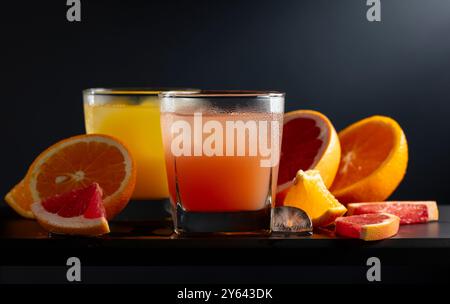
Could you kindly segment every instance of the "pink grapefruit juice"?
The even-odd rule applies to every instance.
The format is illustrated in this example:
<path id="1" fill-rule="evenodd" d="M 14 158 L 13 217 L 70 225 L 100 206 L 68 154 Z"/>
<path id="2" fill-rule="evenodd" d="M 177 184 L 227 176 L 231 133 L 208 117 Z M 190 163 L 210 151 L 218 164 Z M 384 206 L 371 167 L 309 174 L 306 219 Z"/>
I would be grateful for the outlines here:
<path id="1" fill-rule="evenodd" d="M 181 205 L 183 209 L 189 212 L 226 212 L 257 211 L 268 207 L 268 201 L 271 205 L 275 191 L 278 169 L 278 161 L 274 166 L 268 167 L 261 166 L 261 162 L 264 158 L 260 154 L 249 156 L 250 145 L 258 145 L 258 138 L 249 132 L 245 132 L 245 155 L 237 156 L 238 138 L 237 133 L 234 134 L 234 147 L 232 156 L 227 156 L 225 142 L 230 134 L 224 133 L 222 155 L 194 155 L 195 143 L 191 142 L 191 155 L 174 156 L 171 146 L 174 135 L 169 132 L 164 132 L 163 138 L 170 196 L 172 203 Z M 280 128 L 275 136 L 267 135 L 267 144 L 271 145 L 274 139 L 281 141 L 282 114 L 266 113 L 215 113 L 215 114 L 202 114 L 203 126 L 210 121 L 218 122 L 226 131 L 226 122 L 241 121 L 245 123 L 252 121 L 266 121 L 269 125 L 273 121 L 278 121 Z M 161 113 L 161 122 L 168 130 L 173 122 L 181 120 L 187 121 L 190 125 L 194 125 L 194 114 Z M 210 133 L 202 133 L 202 142 L 206 141 Z"/>

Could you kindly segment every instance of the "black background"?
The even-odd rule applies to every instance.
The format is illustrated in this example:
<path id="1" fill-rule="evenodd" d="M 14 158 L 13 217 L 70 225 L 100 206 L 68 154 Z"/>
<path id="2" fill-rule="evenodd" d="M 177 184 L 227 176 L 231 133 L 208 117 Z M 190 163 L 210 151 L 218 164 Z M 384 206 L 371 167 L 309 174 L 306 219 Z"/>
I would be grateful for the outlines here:
<path id="1" fill-rule="evenodd" d="M 436 199 L 440 203 L 448 203 L 450 176 L 449 172 L 450 62 L 450 1 L 428 0 L 382 0 L 382 22 L 369 23 L 366 19 L 366 0 L 312 0 L 308 1 L 292 0 L 250 0 L 128 1 L 82 1 L 82 21 L 70 23 L 66 19 L 66 0 L 55 1 L 18 1 L 0 4 L 0 44 L 2 159 L 1 166 L 0 193 L 4 193 L 23 176 L 29 164 L 43 149 L 60 139 L 84 132 L 81 90 L 91 87 L 126 86 L 173 86 L 218 89 L 269 89 L 287 91 L 286 110 L 305 108 L 319 110 L 328 116 L 338 130 L 364 117 L 376 114 L 388 115 L 397 119 L 406 132 L 410 150 L 410 160 L 407 176 L 392 198 L 401 199 Z"/>

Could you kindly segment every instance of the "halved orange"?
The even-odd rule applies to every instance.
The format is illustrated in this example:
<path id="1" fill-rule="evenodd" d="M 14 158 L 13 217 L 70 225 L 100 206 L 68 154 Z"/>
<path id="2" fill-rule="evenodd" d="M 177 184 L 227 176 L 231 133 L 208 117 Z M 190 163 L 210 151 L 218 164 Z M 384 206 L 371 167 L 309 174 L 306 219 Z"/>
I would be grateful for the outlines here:
<path id="1" fill-rule="evenodd" d="M 53 145 L 39 155 L 31 165 L 24 180 L 6 195 L 6 201 L 20 214 L 27 217 L 32 217 L 31 204 L 59 194 L 65 193 L 78 188 L 82 188 L 93 183 L 98 183 L 103 190 L 103 201 L 106 211 L 106 217 L 110 219 L 120 212 L 127 204 L 134 188 L 136 176 L 136 168 L 135 163 L 127 147 L 117 139 L 106 135 L 91 134 L 75 136 L 61 141 Z"/>
<path id="2" fill-rule="evenodd" d="M 283 133 L 279 171 L 278 177 L 277 200 L 277 205 L 281 205 L 299 170 L 304 170 L 315 169 L 319 171 L 326 186 L 331 186 L 336 174 L 339 164 L 341 152 L 338 136 L 333 126 L 328 118 L 324 115 L 316 111 L 308 110 L 298 110 L 284 114 L 284 120 Z"/>
<path id="3" fill-rule="evenodd" d="M 339 133 L 339 137 L 342 151 L 341 160 L 337 175 L 331 188 L 332 192 L 340 202 L 345 203 L 360 202 L 383 201 L 388 198 L 397 187 L 405 175 L 408 161 L 408 148 L 406 138 L 403 131 L 399 125 L 394 119 L 384 116 L 372 116 L 349 126 Z"/>

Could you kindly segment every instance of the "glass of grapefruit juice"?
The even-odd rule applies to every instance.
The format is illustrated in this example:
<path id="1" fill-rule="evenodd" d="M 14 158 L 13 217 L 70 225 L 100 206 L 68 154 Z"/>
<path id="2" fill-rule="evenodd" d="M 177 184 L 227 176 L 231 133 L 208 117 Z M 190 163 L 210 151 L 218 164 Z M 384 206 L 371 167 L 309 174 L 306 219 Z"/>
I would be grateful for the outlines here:
<path id="1" fill-rule="evenodd" d="M 161 134 L 160 119 L 160 106 L 158 95 L 164 89 L 129 88 L 125 89 L 88 89 L 83 91 L 85 122 L 86 132 L 111 135 L 123 141 L 130 149 L 135 159 L 137 168 L 137 177 L 136 184 L 132 198 L 136 200 L 157 200 L 167 198 L 169 194 L 166 176 L 166 172 Z"/>
<path id="2" fill-rule="evenodd" d="M 202 91 L 195 93 L 165 92 L 160 94 L 161 102 L 161 120 L 169 189 L 172 206 L 175 231 L 180 234 L 263 234 L 270 233 L 271 209 L 276 189 L 284 107 L 284 94 L 276 92 L 244 91 Z"/>

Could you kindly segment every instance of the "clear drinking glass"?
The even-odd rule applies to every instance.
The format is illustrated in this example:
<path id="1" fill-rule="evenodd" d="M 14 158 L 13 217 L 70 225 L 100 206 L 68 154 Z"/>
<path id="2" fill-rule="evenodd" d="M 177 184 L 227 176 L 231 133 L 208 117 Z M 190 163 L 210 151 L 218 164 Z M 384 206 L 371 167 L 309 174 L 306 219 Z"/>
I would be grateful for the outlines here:
<path id="1" fill-rule="evenodd" d="M 284 106 L 284 93 L 261 91 L 202 91 L 196 93 L 166 92 L 160 93 L 161 107 L 161 122 L 170 198 L 172 205 L 175 231 L 180 234 L 214 233 L 225 234 L 253 234 L 270 233 L 271 210 L 276 188 L 282 133 Z"/>
<path id="2" fill-rule="evenodd" d="M 112 89 L 96 88 L 83 91 L 85 122 L 86 132 L 111 135 L 123 141 L 130 149 L 136 161 L 137 171 L 137 177 L 136 184 L 132 198 L 136 200 L 154 200 L 163 199 L 169 197 L 160 124 L 160 105 L 158 95 L 165 89 L 135 88 L 118 88 Z M 181 89 L 181 91 L 194 92 L 199 90 Z"/>

